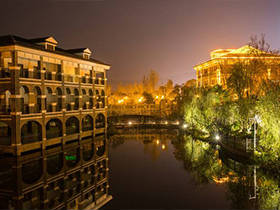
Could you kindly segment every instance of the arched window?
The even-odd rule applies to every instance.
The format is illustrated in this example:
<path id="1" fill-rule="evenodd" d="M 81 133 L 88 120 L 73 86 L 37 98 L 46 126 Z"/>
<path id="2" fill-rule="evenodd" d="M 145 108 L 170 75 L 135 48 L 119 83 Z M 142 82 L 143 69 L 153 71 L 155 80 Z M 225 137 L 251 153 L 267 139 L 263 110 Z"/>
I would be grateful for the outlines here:
<path id="1" fill-rule="evenodd" d="M 62 124 L 60 120 L 56 119 L 52 119 L 49 121 L 48 122 L 46 126 L 46 138 L 49 139 L 59 137 L 63 136 L 62 135 Z"/>
<path id="2" fill-rule="evenodd" d="M 96 118 L 95 122 L 96 124 L 96 128 L 104 128 L 105 126 L 105 116 L 103 114 L 99 113 Z"/>
<path id="3" fill-rule="evenodd" d="M 29 108 L 29 90 L 26 86 L 22 86 L 20 89 L 21 101 L 21 112 L 24 114 L 28 114 L 30 113 Z"/>
<path id="4" fill-rule="evenodd" d="M 36 113 L 40 113 L 41 111 L 41 106 L 42 108 L 41 103 L 41 90 L 40 88 L 36 86 L 35 88 L 34 86 L 34 94 L 36 102 L 35 107 L 34 106 L 35 110 L 34 110 Z"/>
<path id="5" fill-rule="evenodd" d="M 85 116 L 82 120 L 82 131 L 88 131 L 93 130 L 93 118 L 89 115 Z"/>
<path id="6" fill-rule="evenodd" d="M 56 88 L 57 102 L 56 111 L 61 111 L 62 109 L 62 92 L 61 88 L 57 87 L 59 88 Z"/>
<path id="7" fill-rule="evenodd" d="M 70 117 L 66 122 L 66 134 L 69 135 L 79 133 L 79 120 L 75 117 Z"/>
<path id="8" fill-rule="evenodd" d="M 0 145 L 11 145 L 11 129 L 8 124 L 7 124 L 4 122 L 0 122 Z"/>
<path id="9" fill-rule="evenodd" d="M 41 126 L 38 122 L 34 121 L 29 121 L 23 125 L 21 129 L 21 136 L 22 144 L 26 144 L 34 142 L 37 142 L 42 140 L 42 130 Z"/>

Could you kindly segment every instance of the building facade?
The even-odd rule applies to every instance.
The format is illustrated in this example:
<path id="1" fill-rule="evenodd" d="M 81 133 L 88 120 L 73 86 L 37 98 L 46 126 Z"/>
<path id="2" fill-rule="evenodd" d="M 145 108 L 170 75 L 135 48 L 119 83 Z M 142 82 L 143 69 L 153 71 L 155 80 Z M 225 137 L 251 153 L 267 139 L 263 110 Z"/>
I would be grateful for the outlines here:
<path id="1" fill-rule="evenodd" d="M 98 209 L 112 198 L 108 194 L 108 170 L 107 120 L 106 71 L 110 69 L 110 65 L 91 58 L 91 51 L 87 48 L 65 50 L 57 47 L 58 43 L 53 37 L 47 37 L 32 39 L 27 39 L 16 36 L 9 35 L 0 37 L 0 137 L 1 167 L 2 168 L 0 190 L 1 207 L 7 209 Z"/>
<path id="2" fill-rule="evenodd" d="M 194 66 L 196 73 L 196 87 L 212 87 L 216 85 L 220 85 L 224 88 L 228 88 L 226 82 L 230 75 L 229 70 L 232 66 L 234 64 L 238 62 L 245 62 L 256 59 L 262 59 L 267 65 L 266 73 L 263 77 L 269 79 L 279 79 L 279 75 L 277 73 L 279 69 L 279 63 L 280 59 L 279 55 L 272 54 L 261 51 L 247 45 L 237 49 L 218 49 L 210 52 L 211 59 L 207 61 Z"/>

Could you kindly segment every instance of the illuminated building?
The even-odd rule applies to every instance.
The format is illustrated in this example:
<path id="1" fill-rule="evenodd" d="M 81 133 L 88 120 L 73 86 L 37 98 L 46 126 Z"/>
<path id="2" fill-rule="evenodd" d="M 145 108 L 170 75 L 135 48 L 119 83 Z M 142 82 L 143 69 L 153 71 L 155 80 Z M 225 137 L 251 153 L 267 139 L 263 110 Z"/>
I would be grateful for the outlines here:
<path id="1" fill-rule="evenodd" d="M 64 209 L 99 208 L 112 198 L 108 194 L 108 148 L 106 139 L 107 117 L 107 103 L 105 91 L 106 83 L 106 71 L 110 69 L 109 65 L 91 58 L 91 51 L 87 48 L 66 50 L 57 47 L 58 43 L 53 37 L 48 37 L 33 39 L 28 39 L 10 35 L 0 37 L 0 153 L 13 155 L 11 156 L 3 155 L 0 160 L 1 166 L 0 202 L 3 208 L 8 209 Z"/>
<path id="2" fill-rule="evenodd" d="M 267 68 L 267 75 L 263 75 L 269 79 L 276 79 L 276 71 L 280 68 L 275 65 L 275 60 L 279 60 L 277 62 L 279 65 L 280 56 L 264 52 L 247 45 L 242 47 L 237 49 L 219 49 L 215 50 L 210 53 L 211 59 L 207 61 L 194 66 L 196 73 L 196 87 L 212 87 L 216 85 L 220 85 L 224 88 L 228 87 L 226 86 L 226 81 L 230 75 L 228 71 L 232 66 L 234 64 L 238 62 L 249 61 L 255 59 L 263 59 L 267 64 L 272 63 Z"/>

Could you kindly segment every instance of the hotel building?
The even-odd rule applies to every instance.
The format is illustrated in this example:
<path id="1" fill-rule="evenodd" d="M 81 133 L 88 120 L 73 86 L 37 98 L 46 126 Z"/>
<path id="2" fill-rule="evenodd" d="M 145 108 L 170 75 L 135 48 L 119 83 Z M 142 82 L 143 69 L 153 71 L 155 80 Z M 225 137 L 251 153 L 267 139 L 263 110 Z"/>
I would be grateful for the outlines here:
<path id="1" fill-rule="evenodd" d="M 71 49 L 67 50 L 57 47 L 58 43 L 53 37 L 47 37 L 32 39 L 27 39 L 16 36 L 9 35 L 0 37 L 0 148 L 1 156 L 0 161 L 1 168 L 0 177 L 0 208 L 10 209 L 98 209 L 112 198 L 108 193 L 108 167 L 107 120 L 106 71 L 110 69 L 110 65 L 91 58 L 91 52 L 89 48 Z"/>
<path id="2" fill-rule="evenodd" d="M 242 47 L 237 49 L 218 49 L 210 52 L 211 59 L 207 61 L 194 66 L 196 73 L 196 87 L 200 88 L 203 87 L 212 87 L 216 85 L 220 85 L 224 88 L 228 87 L 227 86 L 226 82 L 230 75 L 229 69 L 231 68 L 234 63 L 248 61 L 255 59 L 262 59 L 267 64 L 267 74 L 262 76 L 268 79 L 279 79 L 278 70 L 279 70 L 280 56 L 278 55 L 267 53 L 256 49 L 250 46 L 246 45 Z"/>

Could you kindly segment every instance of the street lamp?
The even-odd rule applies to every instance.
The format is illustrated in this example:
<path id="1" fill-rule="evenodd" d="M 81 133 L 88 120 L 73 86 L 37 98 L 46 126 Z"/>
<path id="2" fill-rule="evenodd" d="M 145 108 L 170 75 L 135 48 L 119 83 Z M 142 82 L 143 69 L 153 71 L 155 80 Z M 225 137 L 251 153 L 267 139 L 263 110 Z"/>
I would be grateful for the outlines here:
<path id="1" fill-rule="evenodd" d="M 252 117 L 251 120 L 253 120 L 254 132 L 254 140 L 253 138 L 254 142 L 253 145 L 254 151 L 255 153 L 256 149 L 256 140 L 257 128 L 257 124 L 260 124 L 261 123 L 261 119 L 259 115 L 255 115 L 253 119 Z"/>

